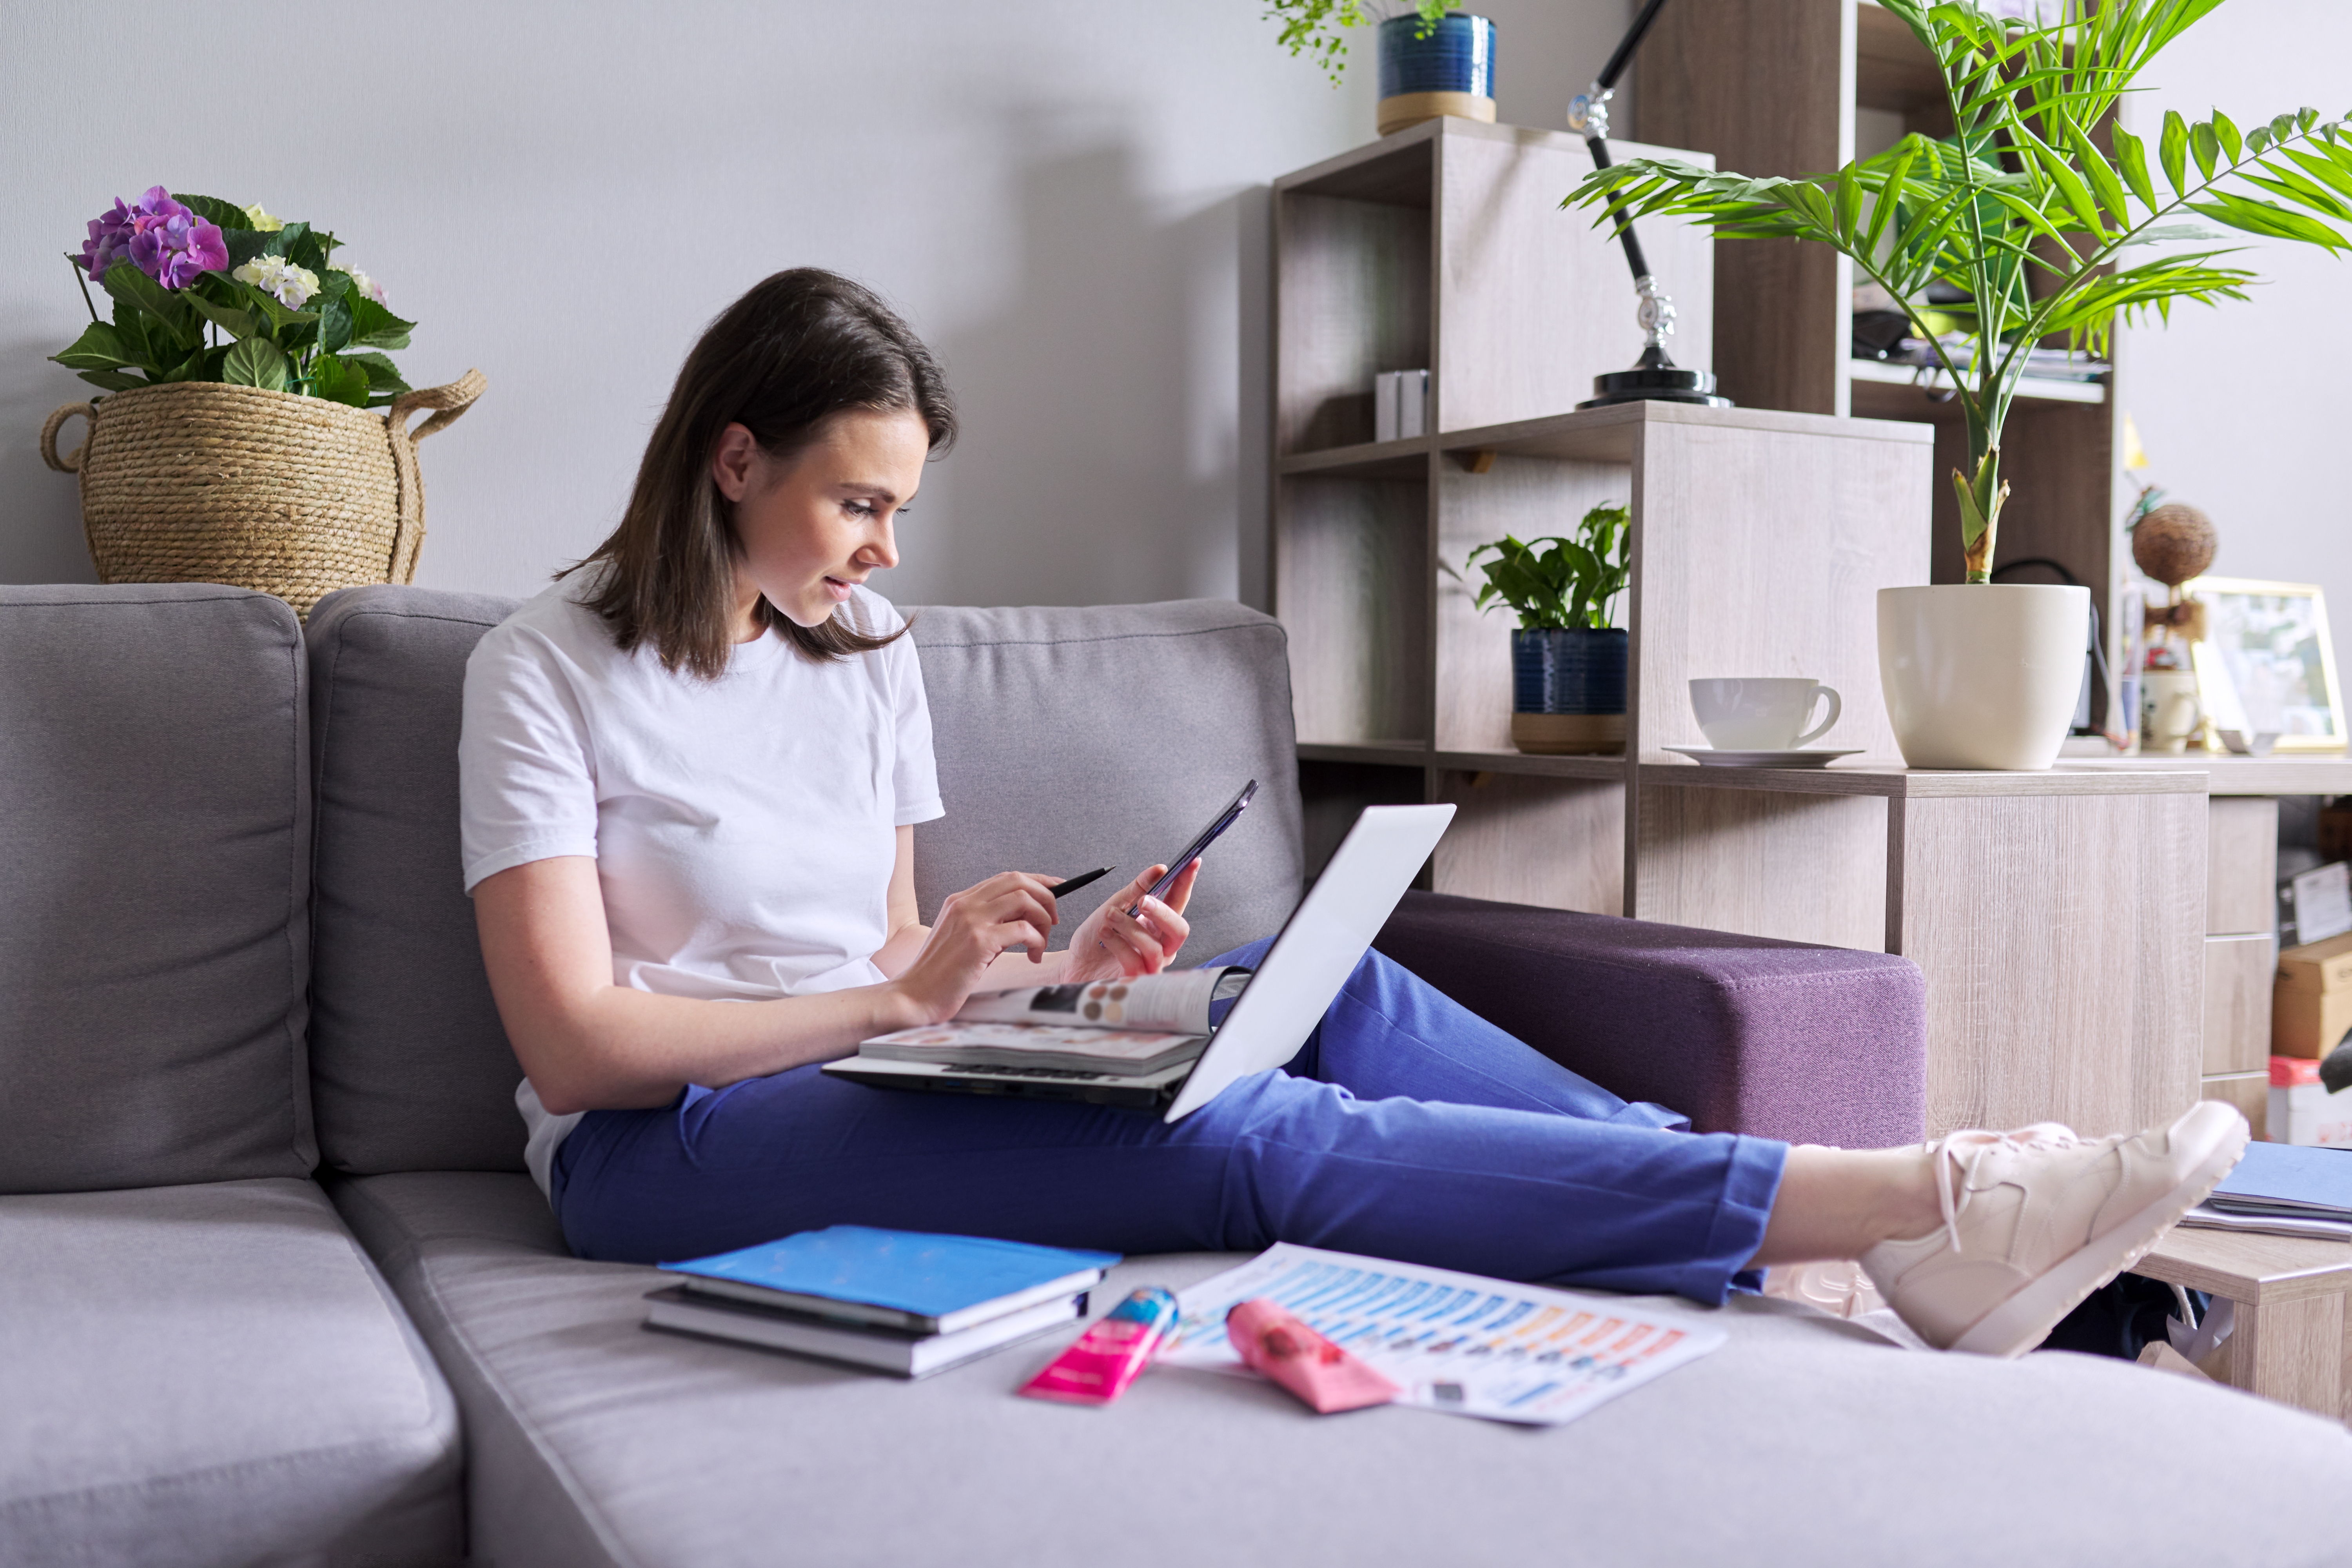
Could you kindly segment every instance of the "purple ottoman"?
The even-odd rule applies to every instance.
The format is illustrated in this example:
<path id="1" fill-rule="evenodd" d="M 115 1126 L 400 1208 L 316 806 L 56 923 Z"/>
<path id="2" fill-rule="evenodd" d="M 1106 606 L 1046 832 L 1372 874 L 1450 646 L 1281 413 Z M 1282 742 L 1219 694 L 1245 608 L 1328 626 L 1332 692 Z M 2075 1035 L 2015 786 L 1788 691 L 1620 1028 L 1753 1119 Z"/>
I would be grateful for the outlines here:
<path id="1" fill-rule="evenodd" d="M 1898 956 L 1429 893 L 1409 892 L 1374 946 L 1465 1006 L 1583 1076 L 1629 1100 L 1655 1101 L 1689 1114 L 1697 1131 L 1743 1131 L 1787 1141 L 1863 1148 L 1914 1143 L 1924 1137 L 1925 982 L 1916 965 Z"/>

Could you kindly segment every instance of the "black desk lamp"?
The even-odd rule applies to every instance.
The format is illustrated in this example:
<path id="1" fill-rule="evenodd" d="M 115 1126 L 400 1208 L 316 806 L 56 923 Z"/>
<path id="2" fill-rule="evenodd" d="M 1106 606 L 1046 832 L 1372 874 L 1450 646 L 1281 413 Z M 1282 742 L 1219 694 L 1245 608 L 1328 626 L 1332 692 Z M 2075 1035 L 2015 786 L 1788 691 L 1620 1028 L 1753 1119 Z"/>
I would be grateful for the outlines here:
<path id="1" fill-rule="evenodd" d="M 1711 373 L 1675 366 L 1664 342 L 1675 328 L 1675 307 L 1652 273 L 1631 222 L 1626 222 L 1620 234 L 1638 296 L 1637 322 L 1645 335 L 1645 344 L 1634 369 L 1595 376 L 1595 397 L 1578 405 L 1582 409 L 1643 400 L 1659 400 L 1715 406 L 1731 406 L 1731 400 L 1715 393 L 1716 380 Z M 1586 140 L 1597 169 L 1612 166 L 1608 147 L 1608 103 L 1616 83 L 1665 0 L 1647 0 L 1598 78 L 1570 104 L 1568 128 Z"/>

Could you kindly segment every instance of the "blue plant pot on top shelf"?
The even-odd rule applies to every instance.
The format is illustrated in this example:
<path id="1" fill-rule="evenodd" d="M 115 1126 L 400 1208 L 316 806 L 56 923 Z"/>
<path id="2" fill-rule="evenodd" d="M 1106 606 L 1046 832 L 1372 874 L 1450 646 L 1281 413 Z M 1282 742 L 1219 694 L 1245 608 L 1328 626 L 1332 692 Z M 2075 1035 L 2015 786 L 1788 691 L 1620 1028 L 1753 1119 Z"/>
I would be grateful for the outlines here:
<path id="1" fill-rule="evenodd" d="M 1625 748 L 1629 636 L 1623 629 L 1523 628 L 1513 630 L 1514 710 L 1511 730 L 1514 746 L 1525 752 L 1549 754 L 1622 752 Z"/>
<path id="2" fill-rule="evenodd" d="M 1380 23 L 1377 35 L 1379 87 L 1378 132 L 1382 137 L 1434 117 L 1450 115 L 1492 122 L 1496 120 L 1494 88 L 1496 26 L 1489 18 L 1455 12 L 1443 17 L 1426 37 L 1415 37 L 1423 25 L 1417 12 L 1410 11 Z"/>

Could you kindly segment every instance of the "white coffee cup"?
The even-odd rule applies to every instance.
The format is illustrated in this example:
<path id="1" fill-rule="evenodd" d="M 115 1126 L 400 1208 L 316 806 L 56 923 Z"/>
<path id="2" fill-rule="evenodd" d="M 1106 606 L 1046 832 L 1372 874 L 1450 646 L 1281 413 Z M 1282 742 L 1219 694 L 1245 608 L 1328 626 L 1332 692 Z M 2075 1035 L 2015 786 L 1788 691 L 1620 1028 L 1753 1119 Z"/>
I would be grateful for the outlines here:
<path id="1" fill-rule="evenodd" d="M 1713 747 L 1721 751 L 1784 751 L 1801 748 L 1828 731 L 1839 719 L 1843 708 L 1837 690 L 1807 678 L 1693 679 L 1689 683 L 1692 704 L 1700 727 Z M 1811 730 L 1805 727 L 1819 698 L 1827 698 L 1827 715 Z"/>

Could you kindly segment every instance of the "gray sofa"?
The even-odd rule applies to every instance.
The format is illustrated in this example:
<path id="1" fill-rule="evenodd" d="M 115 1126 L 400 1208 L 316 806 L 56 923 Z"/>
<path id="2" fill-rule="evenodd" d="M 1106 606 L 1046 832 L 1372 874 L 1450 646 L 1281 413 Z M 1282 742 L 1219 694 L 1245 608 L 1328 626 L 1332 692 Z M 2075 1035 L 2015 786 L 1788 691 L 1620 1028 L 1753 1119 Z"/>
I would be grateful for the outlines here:
<path id="1" fill-rule="evenodd" d="M 2348 1556 L 2335 1497 L 2352 1449 L 2337 1425 L 2122 1363 L 2053 1353 L 2004 1364 L 1915 1352 L 1790 1303 L 1747 1297 L 1720 1310 L 1646 1303 L 1728 1329 L 1727 1348 L 1564 1429 L 1531 1432 L 1391 1409 L 1318 1420 L 1269 1386 L 1165 1371 L 1098 1413 L 1012 1398 L 1063 1338 L 1022 1345 L 918 1384 L 643 1331 L 646 1269 L 572 1260 L 522 1163 L 513 1065 L 489 1001 L 456 869 L 454 740 L 463 658 L 505 602 L 397 588 L 332 595 L 304 631 L 278 601 L 227 588 L 0 588 L 0 1563 L 654 1564 L 1386 1563 L 1978 1563 L 2015 1556 L 2147 1564 L 2323 1563 Z M 1236 605 L 1189 604 L 1118 609 L 927 612 L 918 625 L 950 816 L 919 834 L 924 902 L 1003 864 L 1142 863 L 1250 770 L 1269 787 L 1222 855 L 1195 910 L 1202 954 L 1273 929 L 1298 891 L 1298 821 L 1281 631 Z M 1619 1091 L 1682 1102 L 1706 1125 L 1864 1143 L 1916 1136 L 1921 1062 L 1917 972 L 1898 960 L 1414 894 L 1381 940 L 1400 961 Z M 1097 1302 L 1146 1279 L 1179 1287 L 1234 1260 L 1198 1256 L 1129 1259 Z M 1138 756 L 1185 762 L 1151 784 Z"/>

